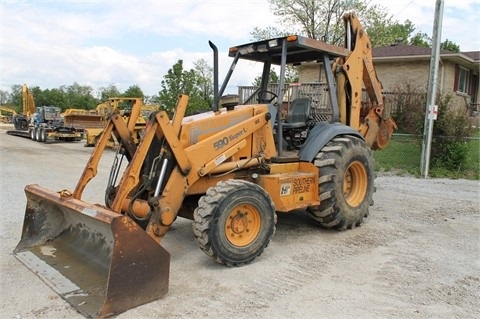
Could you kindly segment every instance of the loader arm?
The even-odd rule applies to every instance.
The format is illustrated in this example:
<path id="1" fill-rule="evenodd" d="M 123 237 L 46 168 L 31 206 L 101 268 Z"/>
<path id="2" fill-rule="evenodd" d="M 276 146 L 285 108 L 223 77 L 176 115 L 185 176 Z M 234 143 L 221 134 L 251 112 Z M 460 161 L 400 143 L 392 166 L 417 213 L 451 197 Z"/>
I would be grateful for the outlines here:
<path id="1" fill-rule="evenodd" d="M 153 125 L 150 129 L 157 129 L 157 135 L 163 134 L 173 154 L 177 164 L 171 173 L 160 196 L 150 198 L 148 202 L 152 210 L 152 214 L 147 229 L 148 234 L 159 243 L 175 219 L 190 186 L 194 185 L 200 178 L 214 171 L 220 172 L 225 171 L 221 168 L 224 164 L 226 168 L 232 168 L 230 158 L 236 153 L 247 145 L 246 139 L 250 138 L 257 131 L 270 125 L 270 115 L 266 106 L 252 108 L 252 116 L 226 129 L 220 131 L 196 143 L 185 148 L 175 146 L 180 144 L 176 136 L 172 125 L 166 125 L 165 115 L 156 117 L 157 125 Z M 242 164 L 247 164 L 246 160 L 253 165 L 258 165 L 265 154 L 253 154 L 251 159 L 243 160 Z M 229 139 L 228 145 L 220 143 Z M 241 163 L 235 163 L 236 167 L 240 167 Z M 267 142 L 273 144 L 273 136 L 272 140 Z M 191 166 L 184 165 L 188 162 Z M 214 116 L 212 122 L 216 121 Z"/>
<path id="2" fill-rule="evenodd" d="M 188 104 L 188 96 L 184 95 L 180 95 L 177 105 L 175 118 L 171 123 L 165 111 L 156 112 L 155 119 L 146 130 L 143 138 L 136 149 L 136 151 L 133 155 L 130 163 L 123 175 L 114 199 L 110 208 L 114 211 L 120 213 L 125 201 L 134 188 L 138 186 L 140 179 L 140 175 L 141 169 L 153 140 L 155 137 L 162 141 L 164 137 L 169 145 L 174 145 L 173 149 L 177 150 L 180 144 L 178 141 L 178 136 L 180 129 L 180 124 Z M 179 151 L 173 153 L 180 158 L 179 166 L 182 167 L 182 171 L 185 175 L 190 169 L 190 165 L 185 155 Z M 135 108 L 136 113 L 140 113 L 140 108 Z M 141 213 L 143 218 L 146 214 Z M 135 129 L 132 125 L 131 130 Z"/>
<path id="3" fill-rule="evenodd" d="M 111 116 L 96 146 L 91 155 L 73 193 L 73 197 L 76 199 L 81 199 L 83 191 L 90 180 L 96 176 L 99 162 L 106 148 L 112 133 L 116 135 L 118 140 L 121 140 L 127 156 L 130 159 L 135 156 L 137 147 L 136 145 L 126 124 L 117 110 L 111 115 Z"/>
<path id="4" fill-rule="evenodd" d="M 342 122 L 358 130 L 365 138 L 367 145 L 373 149 L 382 149 L 387 146 L 392 134 L 398 127 L 390 115 L 390 106 L 384 105 L 384 98 L 382 92 L 382 85 L 377 76 L 372 60 L 372 46 L 368 36 L 354 12 L 348 12 L 343 15 L 346 30 L 345 41 L 345 47 L 352 52 L 345 58 L 340 58 L 335 62 L 341 66 L 341 72 L 337 72 L 337 80 L 339 84 L 337 88 L 339 93 L 339 107 L 342 114 L 341 118 Z M 364 86 L 371 103 L 366 113 L 362 106 L 362 89 Z M 345 92 L 345 82 L 348 82 L 350 89 L 348 93 Z M 350 95 L 350 105 L 347 105 L 347 94 Z"/>

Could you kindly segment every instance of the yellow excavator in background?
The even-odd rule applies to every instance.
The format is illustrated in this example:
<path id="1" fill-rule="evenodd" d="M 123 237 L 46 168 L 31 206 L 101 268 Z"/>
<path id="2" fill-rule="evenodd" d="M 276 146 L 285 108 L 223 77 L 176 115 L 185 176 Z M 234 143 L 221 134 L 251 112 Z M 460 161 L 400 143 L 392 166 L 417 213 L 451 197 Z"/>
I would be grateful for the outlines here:
<path id="1" fill-rule="evenodd" d="M 129 117 L 129 113 L 134 105 L 139 105 L 141 112 L 137 118 L 135 128 L 133 133 L 135 142 L 138 143 L 140 137 L 140 133 L 145 129 L 146 121 L 150 112 L 157 111 L 160 107 L 157 105 L 145 105 L 141 98 L 121 97 L 111 97 L 104 102 L 99 104 L 94 111 L 83 112 L 75 111 L 74 109 L 65 111 L 64 120 L 67 124 L 83 127 L 86 141 L 84 146 L 94 146 L 98 140 L 104 129 L 108 120 L 108 116 L 118 109 L 126 121 Z M 114 148 L 117 144 L 113 136 L 112 137 L 109 142 L 108 148 Z M 128 102 L 131 104 L 126 108 L 120 110 L 120 102 Z"/>
<path id="2" fill-rule="evenodd" d="M 14 125 L 15 130 L 20 131 L 29 131 L 29 127 L 31 120 L 32 115 L 36 112 L 34 98 L 32 92 L 28 88 L 26 84 L 22 84 L 22 114 L 16 114 L 12 117 L 12 121 Z M 25 135 L 28 137 L 30 134 Z"/>
<path id="3" fill-rule="evenodd" d="M 15 256 L 57 291 L 60 296 L 86 317 L 107 317 L 162 297 L 168 291 L 170 264 L 170 255 L 160 244 L 177 217 L 191 218 L 194 237 L 200 249 L 220 263 L 230 266 L 240 266 L 250 263 L 264 251 L 274 235 L 278 214 L 303 210 L 320 226 L 339 230 L 357 227 L 368 216 L 374 190 L 374 161 L 371 150 L 385 148 L 396 126 L 382 97 L 382 88 L 372 64 L 370 41 L 354 13 L 350 12 L 343 16 L 346 28 L 345 46 L 341 47 L 296 35 L 282 37 L 231 47 L 228 55 L 234 59 L 220 88 L 218 84 L 218 49 L 209 41 L 214 53 L 214 103 L 210 112 L 184 117 L 189 98 L 180 94 L 172 120 L 164 110 L 152 113 L 141 139 L 136 141 L 134 134 L 137 119 L 141 113 L 141 106 L 135 102 L 126 122 L 117 109 L 111 115 L 74 190 L 50 190 L 35 184 L 25 186 L 27 202 L 21 239 L 14 251 Z M 327 82 L 328 107 L 316 104 L 308 97 L 300 97 L 292 102 L 286 118 L 282 119 L 278 97 L 284 97 L 286 67 L 315 62 L 321 67 Z M 233 95 L 223 95 L 231 77 L 240 60 L 254 61 L 262 66 L 262 76 L 259 88 L 249 103 L 240 105 Z M 82 201 L 82 193 L 95 175 L 112 133 L 120 145 L 113 164 L 105 192 L 105 204 L 94 204 Z M 267 90 L 272 65 L 280 68 L 278 92 Z M 362 87 L 368 92 L 369 103 L 361 103 Z"/>

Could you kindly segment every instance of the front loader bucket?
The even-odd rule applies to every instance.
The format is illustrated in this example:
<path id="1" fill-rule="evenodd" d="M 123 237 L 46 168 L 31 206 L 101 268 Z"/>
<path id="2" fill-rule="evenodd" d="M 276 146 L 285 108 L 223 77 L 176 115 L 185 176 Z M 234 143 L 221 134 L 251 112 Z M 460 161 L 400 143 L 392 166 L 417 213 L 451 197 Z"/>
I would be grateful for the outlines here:
<path id="1" fill-rule="evenodd" d="M 37 185 L 28 185 L 25 189 L 27 203 L 21 240 L 13 252 L 15 256 L 85 317 L 105 317 L 116 314 L 159 298 L 166 294 L 168 289 L 170 257 L 169 253 L 154 240 L 140 227 L 128 217 L 114 212 L 106 208 L 81 201 L 43 188 Z"/>

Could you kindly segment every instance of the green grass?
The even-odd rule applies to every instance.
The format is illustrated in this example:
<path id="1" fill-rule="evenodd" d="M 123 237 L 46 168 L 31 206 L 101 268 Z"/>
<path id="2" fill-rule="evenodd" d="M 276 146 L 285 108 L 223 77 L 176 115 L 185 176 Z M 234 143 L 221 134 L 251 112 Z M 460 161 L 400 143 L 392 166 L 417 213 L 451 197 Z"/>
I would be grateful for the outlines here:
<path id="1" fill-rule="evenodd" d="M 397 174 L 408 174 L 420 176 L 421 148 L 421 143 L 413 137 L 404 135 L 394 135 L 386 148 L 382 150 L 374 152 L 375 166 L 375 171 L 391 171 Z M 467 158 L 463 167 L 456 171 L 449 170 L 435 165 L 430 165 L 429 172 L 429 177 L 444 178 L 455 178 L 480 179 L 480 138 L 479 140 L 480 133 L 477 132 L 473 139 L 469 139 L 465 142 L 468 143 L 468 151 Z"/>
<path id="2" fill-rule="evenodd" d="M 411 138 L 407 138 L 395 136 L 389 143 L 389 144 L 385 149 L 374 152 L 375 164 L 375 171 L 394 171 L 398 173 L 405 173 L 419 175 L 420 173 L 421 146 L 418 142 Z"/>

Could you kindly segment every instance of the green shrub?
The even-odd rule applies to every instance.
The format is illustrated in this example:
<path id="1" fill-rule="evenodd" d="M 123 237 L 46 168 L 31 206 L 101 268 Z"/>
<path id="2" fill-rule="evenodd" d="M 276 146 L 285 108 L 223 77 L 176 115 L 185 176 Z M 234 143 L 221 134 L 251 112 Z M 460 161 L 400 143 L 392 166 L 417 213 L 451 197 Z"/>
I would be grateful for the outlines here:
<path id="1" fill-rule="evenodd" d="M 451 94 L 437 97 L 438 112 L 439 112 L 438 118 L 434 123 L 430 158 L 433 165 L 447 169 L 457 171 L 463 169 L 466 165 L 468 153 L 468 145 L 464 140 L 473 133 L 466 108 L 457 107 L 451 104 L 452 97 Z"/>
<path id="2" fill-rule="evenodd" d="M 477 172 L 473 174 L 478 176 L 478 154 L 476 154 L 477 162 L 471 159 L 476 157 L 472 153 L 471 148 L 479 143 L 465 143 L 467 137 L 472 136 L 473 132 L 468 111 L 463 105 L 454 105 L 452 102 L 452 96 L 447 94 L 437 94 L 436 103 L 438 106 L 438 118 L 434 122 L 433 126 L 432 141 L 430 149 L 430 165 L 432 169 L 436 169 L 434 173 L 446 174 L 444 171 L 458 172 L 460 171 Z M 426 99 L 426 94 L 422 92 L 423 88 L 405 82 L 395 90 L 395 95 L 393 108 L 395 120 L 399 128 L 399 132 L 404 132 L 420 138 L 417 141 L 418 145 L 422 145 L 422 139 L 424 134 Z M 476 168 L 472 167 L 471 162 L 476 164 Z"/>
<path id="3" fill-rule="evenodd" d="M 468 145 L 465 141 L 460 141 L 448 140 L 443 143 L 439 143 L 438 147 L 442 149 L 444 153 L 442 155 L 434 157 L 432 155 L 432 164 L 439 167 L 442 167 L 448 170 L 458 171 L 462 169 L 465 165 L 468 153 Z"/>
<path id="4" fill-rule="evenodd" d="M 395 110 L 393 115 L 399 129 L 397 133 L 419 134 L 423 133 L 423 129 L 425 114 L 426 94 L 421 92 L 418 86 L 413 85 L 408 82 L 406 82 L 394 90 L 393 110 Z"/>

